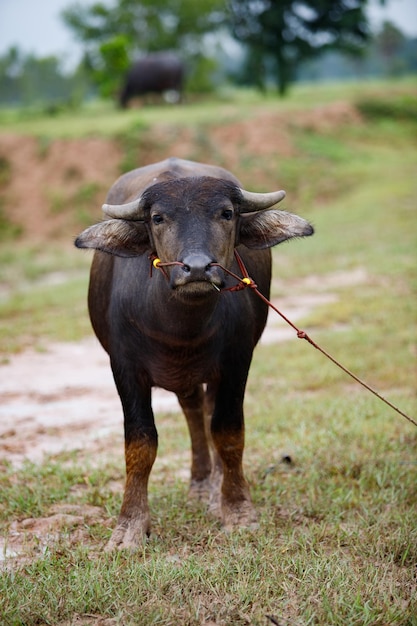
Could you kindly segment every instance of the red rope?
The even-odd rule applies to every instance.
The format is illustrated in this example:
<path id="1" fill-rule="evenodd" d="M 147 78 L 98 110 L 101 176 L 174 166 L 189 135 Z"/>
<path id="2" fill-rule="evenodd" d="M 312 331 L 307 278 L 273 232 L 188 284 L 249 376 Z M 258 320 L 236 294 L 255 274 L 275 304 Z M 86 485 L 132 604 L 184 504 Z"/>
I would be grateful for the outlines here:
<path id="1" fill-rule="evenodd" d="M 288 324 L 296 331 L 298 338 L 304 339 L 353 379 L 398 413 L 415 426 L 417 427 L 417 422 L 384 397 L 378 392 L 344 366 L 325 350 L 312 340 L 308 334 L 303 330 L 301 330 L 280 311 L 259 291 L 256 284 L 250 277 L 242 259 L 235 248 L 234 254 L 243 278 L 217 263 L 210 264 L 218 267 L 238 281 L 234 286 L 221 289 L 220 291 L 228 291 L 232 292 L 242 290 L 248 287 L 252 288 L 256 294 Z M 151 263 L 151 270 L 150 274 L 152 277 L 152 266 L 160 269 L 168 279 L 167 274 L 163 267 L 171 265 L 184 265 L 180 262 L 168 262 L 162 263 L 154 254 L 150 257 Z"/>
<path id="2" fill-rule="evenodd" d="M 297 333 L 297 338 L 304 339 L 323 354 L 336 365 L 347 374 L 369 391 L 414 425 L 417 427 L 417 422 L 384 397 L 378 392 L 344 366 L 325 350 L 316 343 L 310 337 L 305 331 L 301 330 L 281 312 L 264 296 L 259 291 L 253 280 L 249 279 L 248 273 L 240 256 L 235 249 L 235 255 L 236 259 L 244 277 L 252 282 L 249 283 L 245 280 L 240 279 L 242 282 L 240 288 L 242 289 L 248 286 L 254 289 L 255 293 L 271 308 L 287 322 Z M 226 268 L 222 268 L 228 273 L 230 273 Z"/>

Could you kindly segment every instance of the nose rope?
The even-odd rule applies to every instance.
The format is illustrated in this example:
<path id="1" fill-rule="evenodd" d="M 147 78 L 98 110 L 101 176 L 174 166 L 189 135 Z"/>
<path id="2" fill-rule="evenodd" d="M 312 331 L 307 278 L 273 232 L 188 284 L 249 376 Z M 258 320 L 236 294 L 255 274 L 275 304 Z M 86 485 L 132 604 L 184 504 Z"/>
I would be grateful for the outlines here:
<path id="1" fill-rule="evenodd" d="M 415 426 L 417 427 L 417 421 L 412 418 L 384 397 L 373 388 L 343 365 L 314 341 L 310 337 L 304 330 L 301 330 L 280 311 L 258 290 L 258 286 L 250 277 L 243 261 L 235 248 L 234 253 L 242 278 L 217 262 L 209 265 L 218 267 L 226 273 L 238 281 L 236 285 L 222 289 L 216 288 L 219 292 L 228 291 L 233 292 L 242 290 L 248 287 L 254 290 L 257 296 L 272 309 L 288 324 L 296 331 L 298 338 L 304 339 L 353 379 L 395 411 Z M 152 276 L 152 268 L 154 267 L 161 270 L 167 279 L 168 277 L 164 267 L 174 265 L 184 265 L 184 263 L 176 261 L 172 262 L 163 262 L 155 255 L 150 256 L 151 263 L 150 276 Z"/>

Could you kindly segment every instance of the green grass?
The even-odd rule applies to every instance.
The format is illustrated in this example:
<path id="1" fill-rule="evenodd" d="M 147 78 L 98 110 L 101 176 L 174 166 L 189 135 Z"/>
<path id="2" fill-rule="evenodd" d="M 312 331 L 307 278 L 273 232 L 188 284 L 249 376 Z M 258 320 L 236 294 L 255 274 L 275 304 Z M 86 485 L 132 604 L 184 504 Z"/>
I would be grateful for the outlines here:
<path id="1" fill-rule="evenodd" d="M 186 422 L 179 413 L 156 416 L 161 446 L 149 486 L 154 534 L 135 554 L 105 554 L 102 549 L 117 519 L 124 473 L 121 444 L 104 460 L 84 453 L 59 455 L 39 465 L 27 463 L 20 470 L 5 464 L 0 479 L 0 527 L 6 536 L 28 518 L 39 519 L 53 514 L 61 504 L 79 516 L 84 507 L 97 506 L 95 515 L 69 520 L 56 532 L 35 542 L 28 534 L 25 560 L 9 560 L 0 575 L 0 622 L 5 625 L 60 624 L 95 624 L 102 618 L 115 625 L 255 625 L 416 626 L 417 500 L 417 429 L 355 383 L 306 342 L 295 340 L 257 347 L 247 391 L 245 468 L 260 519 L 259 530 L 224 533 L 217 522 L 207 517 L 201 505 L 187 502 L 187 485 L 184 474 L 190 460 Z M 298 155 L 285 160 L 259 156 L 259 165 L 276 172 L 289 192 L 285 207 L 311 219 L 317 229 L 314 237 L 275 248 L 273 294 L 278 300 L 317 291 L 336 295 L 333 301 L 307 312 L 299 323 L 319 344 L 416 419 L 415 385 L 416 361 L 416 178 L 415 121 L 383 117 L 372 113 L 365 123 L 329 131 L 294 130 Z M 72 339 L 88 332 L 85 296 L 89 256 L 67 250 L 60 256 L 61 268 L 71 278 L 57 289 L 45 280 L 57 263 L 58 247 L 18 249 L 9 244 L 0 266 L 2 283 L 10 290 L 0 306 L 0 322 L 5 329 L 1 345 L 4 353 L 53 338 Z M 342 89 L 324 86 L 320 94 L 300 86 L 304 102 L 318 103 L 340 98 Z M 240 177 L 256 188 L 256 182 L 242 154 Z M 356 284 L 334 279 L 361 269 L 364 279 Z M 349 92 L 351 98 L 362 96 L 364 90 L 358 85 Z M 382 84 L 367 89 L 380 97 Z M 312 287 L 308 280 L 312 275 L 319 277 Z"/>
<path id="2" fill-rule="evenodd" d="M 415 624 L 416 607 L 414 570 L 416 558 L 415 495 L 417 438 L 400 426 L 385 409 L 377 410 L 366 396 L 335 397 L 330 385 L 328 392 L 304 399 L 282 395 L 279 411 L 271 400 L 259 408 L 265 390 L 251 391 L 250 403 L 259 405 L 248 421 L 247 472 L 261 520 L 258 532 L 242 531 L 227 535 L 205 515 L 201 506 L 186 504 L 186 484 L 158 466 L 151 481 L 151 502 L 154 522 L 153 537 L 134 554 L 103 554 L 101 548 L 109 531 L 96 523 L 62 527 L 59 538 L 43 552 L 40 544 L 31 560 L 3 574 L 0 584 L 0 608 L 4 624 L 62 623 L 83 615 L 112 618 L 115 624 L 201 624 L 211 620 L 218 624 L 268 624 L 266 615 L 272 615 L 281 624 Z M 99 471 L 77 466 L 75 458 L 61 462 L 51 461 L 40 468 L 29 464 L 18 474 L 11 470 L 2 476 L 3 510 L 8 519 L 45 515 L 55 502 L 97 504 L 102 498 L 103 515 L 116 513 L 120 500 L 111 495 L 110 480 L 121 479 L 122 469 L 102 464 Z M 161 455 L 173 452 L 169 432 L 175 437 L 186 434 L 180 416 L 164 417 L 161 430 Z M 292 456 L 291 465 L 281 463 L 282 451 Z M 88 489 L 84 489 L 86 472 L 89 477 Z"/>
<path id="3" fill-rule="evenodd" d="M 40 286 L 20 292 L 16 292 L 4 303 L 0 305 L 0 342 L 5 352 L 14 352 L 31 345 L 35 342 L 37 347 L 41 347 L 45 341 L 57 340 L 72 341 L 79 339 L 89 333 L 91 327 L 87 315 L 87 307 L 84 301 L 88 283 L 87 276 L 81 278 L 67 279 L 61 284 L 55 284 L 53 288 L 49 286 Z"/>
<path id="4" fill-rule="evenodd" d="M 208 97 L 200 102 L 194 102 L 191 98 L 183 105 L 159 105 L 147 106 L 137 109 L 119 110 L 112 101 L 94 101 L 84 106 L 76 113 L 72 111 L 64 111 L 58 115 L 46 116 L 43 110 L 29 109 L 0 109 L 0 132 L 35 135 L 41 138 L 80 137 L 97 134 L 104 136 L 129 133 L 132 129 L 145 129 L 154 124 L 181 126 L 191 126 L 232 121 L 252 116 L 254 110 L 260 107 L 265 111 L 285 111 L 304 110 L 307 106 L 314 107 L 340 100 L 352 102 L 359 100 L 366 105 L 387 96 L 387 83 L 383 81 L 370 81 L 366 83 L 344 81 L 340 83 L 306 84 L 294 85 L 286 99 L 277 99 L 276 93 L 271 92 L 266 97 L 252 90 L 226 90 L 213 97 Z M 414 89 L 414 77 L 390 82 L 389 87 L 390 98 L 397 96 L 402 99 Z"/>
<path id="5" fill-rule="evenodd" d="M 58 246 L 55 242 L 46 245 L 27 245 L 8 242 L 4 244 L 0 252 L 0 285 L 2 289 L 0 293 L 0 353 L 5 359 L 10 353 L 18 352 L 29 345 L 41 349 L 47 341 L 71 341 L 80 339 L 89 333 L 91 326 L 87 314 L 86 293 L 88 282 L 88 268 L 91 261 L 91 255 L 80 254 L 65 242 Z"/>

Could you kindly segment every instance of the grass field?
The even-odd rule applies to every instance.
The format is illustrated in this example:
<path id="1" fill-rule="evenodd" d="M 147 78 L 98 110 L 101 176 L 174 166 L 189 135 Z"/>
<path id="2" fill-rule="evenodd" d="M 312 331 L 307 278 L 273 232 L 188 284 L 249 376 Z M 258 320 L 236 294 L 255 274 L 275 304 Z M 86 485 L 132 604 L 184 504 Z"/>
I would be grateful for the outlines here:
<path id="1" fill-rule="evenodd" d="M 5 560 L 0 575 L 0 623 L 7 625 L 124 625 L 252 626 L 417 625 L 417 429 L 346 376 L 304 341 L 287 341 L 260 346 L 256 350 L 247 391 L 245 468 L 260 519 L 259 530 L 225 533 L 200 505 L 187 502 L 188 435 L 181 415 L 164 414 L 157 417 L 160 447 L 149 487 L 154 534 L 136 553 L 102 553 L 120 507 L 124 469 L 121 451 L 115 450 L 105 462 L 70 452 L 16 469 L 5 461 L 0 478 L 0 526 L 5 538 L 27 519 L 47 517 L 58 511 L 85 513 L 28 548 L 22 558 Z M 248 188 L 260 188 L 255 172 L 264 171 L 272 189 L 276 177 L 288 193 L 286 207 L 315 223 L 315 237 L 275 248 L 273 292 L 275 302 L 309 291 L 333 296 L 298 322 L 324 348 L 416 419 L 416 295 L 417 99 L 411 82 L 297 88 L 284 103 L 269 97 L 265 102 L 253 95 L 209 105 L 197 103 L 169 110 L 171 127 L 191 127 L 200 141 L 198 150 L 211 158 L 210 132 L 217 125 L 229 125 L 238 117 L 252 119 L 266 110 L 302 115 L 337 101 L 359 106 L 363 116 L 355 123 L 290 126 L 293 151 L 285 157 L 241 152 L 237 173 Z M 84 304 L 89 257 L 48 241 L 41 247 L 8 239 L 2 249 L 0 281 L 6 295 L 0 301 L 0 338 L 3 357 L 30 344 L 41 347 L 52 339 L 75 340 L 90 332 Z M 167 107 L 126 115 L 107 110 L 98 115 L 82 113 L 63 128 L 62 119 L 18 120 L 13 112 L 6 113 L 9 131 L 48 134 L 52 139 L 62 132 L 83 136 L 88 128 L 105 133 L 149 133 L 166 119 Z M 46 279 L 58 265 L 68 278 L 58 289 Z"/>

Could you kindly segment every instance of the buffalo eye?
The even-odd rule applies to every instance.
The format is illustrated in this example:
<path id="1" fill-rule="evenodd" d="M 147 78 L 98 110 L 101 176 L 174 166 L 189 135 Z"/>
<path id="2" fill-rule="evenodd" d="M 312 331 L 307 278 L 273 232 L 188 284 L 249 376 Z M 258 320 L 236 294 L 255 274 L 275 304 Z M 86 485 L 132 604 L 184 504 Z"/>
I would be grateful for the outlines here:
<path id="1" fill-rule="evenodd" d="M 156 214 L 151 217 L 153 224 L 157 225 L 161 224 L 164 220 L 162 216 L 158 214 Z"/>
<path id="2" fill-rule="evenodd" d="M 221 216 L 224 219 L 230 221 L 233 217 L 233 211 L 230 209 L 226 209 L 222 211 Z"/>

